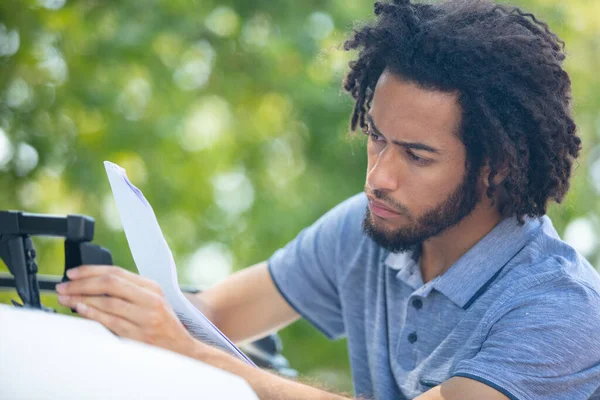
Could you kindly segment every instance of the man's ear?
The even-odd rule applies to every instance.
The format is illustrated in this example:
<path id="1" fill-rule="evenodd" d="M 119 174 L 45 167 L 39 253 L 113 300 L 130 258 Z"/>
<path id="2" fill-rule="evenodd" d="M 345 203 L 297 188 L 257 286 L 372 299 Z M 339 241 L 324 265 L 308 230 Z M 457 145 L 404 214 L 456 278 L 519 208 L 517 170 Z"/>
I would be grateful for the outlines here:
<path id="1" fill-rule="evenodd" d="M 492 182 L 493 182 L 494 186 L 499 186 L 508 174 L 508 166 L 506 163 L 498 170 L 497 170 Z M 490 166 L 489 159 L 482 168 L 481 176 L 484 184 L 486 188 L 490 188 L 490 177 L 492 168 Z"/>

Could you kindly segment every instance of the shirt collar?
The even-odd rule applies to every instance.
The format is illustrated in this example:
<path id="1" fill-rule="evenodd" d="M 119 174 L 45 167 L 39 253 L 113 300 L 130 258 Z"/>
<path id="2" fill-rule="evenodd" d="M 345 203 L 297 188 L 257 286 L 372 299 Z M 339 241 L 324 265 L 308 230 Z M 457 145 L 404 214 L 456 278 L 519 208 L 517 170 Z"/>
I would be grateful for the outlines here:
<path id="1" fill-rule="evenodd" d="M 505 219 L 498 224 L 485 236 L 442 275 L 431 281 L 433 288 L 444 295 L 461 308 L 468 308 L 473 301 L 488 288 L 497 277 L 505 265 L 522 249 L 529 243 L 542 224 L 542 218 L 526 218 L 524 225 L 519 225 L 515 216 Z M 420 269 L 415 259 L 415 250 L 403 253 L 389 253 L 385 260 L 386 266 L 399 271 L 397 277 L 416 289 L 423 285 Z M 410 275 L 411 268 L 415 268 L 414 263 L 417 271 Z"/>
<path id="2" fill-rule="evenodd" d="M 391 269 L 397 271 L 396 278 L 404 282 L 414 290 L 418 289 L 424 285 L 418 261 L 418 252 L 413 251 L 409 251 L 398 253 L 394 253 L 390 252 L 385 258 L 385 264 Z"/>

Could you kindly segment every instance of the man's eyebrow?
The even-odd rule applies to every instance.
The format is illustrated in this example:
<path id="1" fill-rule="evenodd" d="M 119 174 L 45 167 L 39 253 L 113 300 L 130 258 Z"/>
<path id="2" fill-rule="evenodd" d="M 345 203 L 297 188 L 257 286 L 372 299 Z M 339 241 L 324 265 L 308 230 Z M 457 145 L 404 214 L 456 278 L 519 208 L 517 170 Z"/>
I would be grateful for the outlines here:
<path id="1" fill-rule="evenodd" d="M 420 142 L 411 142 L 396 140 L 392 140 L 392 143 L 407 148 L 426 151 L 437 154 L 441 154 L 439 150 L 435 148 Z M 378 130 L 371 115 L 367 113 L 366 117 L 371 127 L 376 134 L 385 138 L 385 135 Z"/>

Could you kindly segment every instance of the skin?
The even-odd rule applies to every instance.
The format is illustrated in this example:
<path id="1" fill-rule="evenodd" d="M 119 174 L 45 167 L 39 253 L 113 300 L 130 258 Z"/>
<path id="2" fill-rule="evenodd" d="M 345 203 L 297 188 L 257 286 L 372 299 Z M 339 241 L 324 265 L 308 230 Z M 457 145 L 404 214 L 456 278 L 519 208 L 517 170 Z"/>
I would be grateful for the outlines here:
<path id="1" fill-rule="evenodd" d="M 368 197 L 373 190 L 383 191 L 391 201 L 379 205 L 401 212 L 372 217 L 376 228 L 391 231 L 414 224 L 418 217 L 445 201 L 462 180 L 465 173 L 465 148 L 456 134 L 460 113 L 456 95 L 425 90 L 384 71 L 377 84 L 370 114 L 371 121 L 378 131 L 369 138 L 366 189 Z M 261 399 L 342 399 L 347 398 L 286 379 L 247 365 L 239 360 L 192 338 L 173 312 L 156 283 L 115 266 L 84 266 L 68 272 L 71 282 L 58 285 L 59 301 L 64 306 L 75 307 L 82 316 L 99 322 L 118 335 L 168 349 L 213 365 L 243 377 L 250 384 Z M 238 272 L 222 283 L 190 299 L 220 329 L 235 342 L 250 340 L 282 328 L 300 317 L 279 294 L 264 262 Z M 421 265 L 424 280 L 428 281 L 445 272 L 452 264 L 495 226 L 501 219 L 499 212 L 484 195 L 471 214 L 455 225 L 423 243 Z M 470 379 L 455 377 L 419 396 L 418 400 L 465 400 L 476 399 L 503 400 L 508 398 L 491 387 Z M 488 168 L 481 170 L 481 192 L 487 187 Z M 418 144 L 419 149 L 406 143 Z"/>

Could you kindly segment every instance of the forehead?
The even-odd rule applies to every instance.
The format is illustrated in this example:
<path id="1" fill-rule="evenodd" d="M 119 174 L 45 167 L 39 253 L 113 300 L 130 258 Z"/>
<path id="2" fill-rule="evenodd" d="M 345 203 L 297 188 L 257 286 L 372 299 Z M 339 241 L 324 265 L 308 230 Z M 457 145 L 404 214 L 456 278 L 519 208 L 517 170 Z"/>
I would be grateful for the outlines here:
<path id="1" fill-rule="evenodd" d="M 378 129 L 385 135 L 390 135 L 399 140 L 418 141 L 437 147 L 444 148 L 456 146 L 462 146 L 458 133 L 461 115 L 461 110 L 458 100 L 458 94 L 425 89 L 412 82 L 406 81 L 387 71 L 384 71 L 378 81 L 375 90 L 370 113 Z"/>

